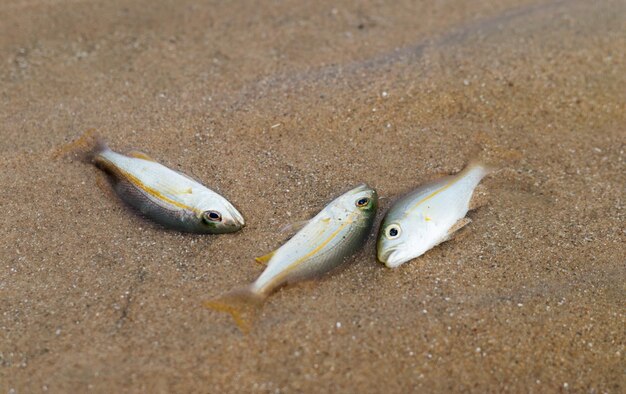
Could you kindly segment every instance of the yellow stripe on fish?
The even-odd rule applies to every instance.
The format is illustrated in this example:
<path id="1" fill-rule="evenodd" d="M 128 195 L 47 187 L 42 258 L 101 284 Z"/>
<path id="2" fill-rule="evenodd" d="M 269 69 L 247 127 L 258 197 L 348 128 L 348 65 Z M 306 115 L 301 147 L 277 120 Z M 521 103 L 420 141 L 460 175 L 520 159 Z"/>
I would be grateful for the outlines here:
<path id="1" fill-rule="evenodd" d="M 337 230 L 333 232 L 330 236 L 314 249 L 310 252 L 285 268 L 283 272 L 275 278 L 273 282 L 269 284 L 270 286 L 275 283 L 278 283 L 284 279 L 291 272 L 308 259 L 314 256 L 318 253 L 329 243 L 350 223 L 344 222 Z"/>
<path id="2" fill-rule="evenodd" d="M 381 224 L 377 244 L 377 252 L 378 260 L 392 269 L 408 261 L 421 255 L 435 246 L 449 239 L 453 233 L 469 223 L 465 216 L 469 209 L 470 200 L 474 190 L 483 177 L 490 173 L 491 169 L 481 163 L 473 162 L 451 179 L 446 178 L 423 185 L 396 202 L 389 210 Z M 429 202 L 427 206 L 423 206 L 425 202 Z"/>
<path id="3" fill-rule="evenodd" d="M 431 199 L 440 193 L 444 191 L 456 183 L 459 179 L 459 178 L 452 180 L 446 185 L 420 200 L 412 207 L 411 207 L 409 211 L 407 211 L 407 215 L 425 202 Z"/>
<path id="4" fill-rule="evenodd" d="M 147 193 L 160 200 L 183 209 L 191 211 L 201 215 L 202 211 L 197 208 L 184 204 L 169 198 L 164 195 L 155 189 L 148 187 L 137 178 L 130 174 L 121 170 L 120 171 L 124 177 L 131 182 L 136 186 Z"/>
<path id="5" fill-rule="evenodd" d="M 251 284 L 240 289 L 236 289 L 221 296 L 205 302 L 205 306 L 213 310 L 230 313 L 238 326 L 243 332 L 247 332 L 256 313 L 267 297 L 284 284 L 307 279 L 320 275 L 332 269 L 361 247 L 373 223 L 377 206 L 377 193 L 366 185 L 361 185 L 337 198 L 328 205 L 282 246 L 270 254 L 267 266 L 260 276 Z M 266 262 L 266 256 L 259 259 Z"/>
<path id="6" fill-rule="evenodd" d="M 169 228 L 182 231 L 204 233 L 224 233 L 237 231 L 245 225 L 244 219 L 237 209 L 225 198 L 186 175 L 171 169 L 159 163 L 144 153 L 135 151 L 126 156 L 113 151 L 107 147 L 93 131 L 89 131 L 74 141 L 56 150 L 54 157 L 64 156 L 74 151 L 90 149 L 87 158 L 109 173 L 115 181 L 115 191 L 127 203 L 148 218 Z"/>

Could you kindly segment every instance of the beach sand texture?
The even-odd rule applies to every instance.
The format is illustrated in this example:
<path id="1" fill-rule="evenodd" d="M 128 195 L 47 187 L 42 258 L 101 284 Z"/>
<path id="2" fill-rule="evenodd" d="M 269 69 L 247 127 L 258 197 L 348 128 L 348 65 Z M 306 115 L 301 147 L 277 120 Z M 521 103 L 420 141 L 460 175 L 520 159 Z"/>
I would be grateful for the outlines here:
<path id="1" fill-rule="evenodd" d="M 429 1 L 292 1 L 242 2 L 139 0 L 4 0 L 0 7 L 0 234 L 0 392 L 360 392 L 625 392 L 626 216 L 626 2 L 617 0 Z M 479 151 L 503 169 L 484 180 L 477 194 L 486 204 L 469 215 L 474 221 L 451 241 L 392 271 L 375 260 L 375 236 L 341 269 L 322 279 L 281 289 L 268 300 L 249 335 L 241 335 L 228 315 L 202 308 L 202 301 L 254 280 L 263 269 L 253 259 L 278 247 L 288 236 L 278 230 L 286 224 L 310 218 L 335 196 L 364 181 L 382 195 L 379 220 L 394 198 L 441 174 L 457 172 Z M 163 229 L 131 213 L 103 184 L 101 170 L 78 160 L 51 158 L 53 150 L 93 128 L 117 151 L 142 150 L 166 165 L 196 177 L 234 203 L 246 217 L 247 227 L 239 233 L 219 236 L 181 234 Z"/>

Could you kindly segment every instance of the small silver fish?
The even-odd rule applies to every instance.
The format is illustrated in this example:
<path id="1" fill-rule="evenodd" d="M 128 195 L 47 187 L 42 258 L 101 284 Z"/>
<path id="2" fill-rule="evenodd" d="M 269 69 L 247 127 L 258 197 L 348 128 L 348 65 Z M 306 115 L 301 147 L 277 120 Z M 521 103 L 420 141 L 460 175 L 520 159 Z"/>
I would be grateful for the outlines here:
<path id="1" fill-rule="evenodd" d="M 430 249 L 452 237 L 453 233 L 468 224 L 471 220 L 465 217 L 469 209 L 470 200 L 475 188 L 482 179 L 491 172 L 490 168 L 478 162 L 473 162 L 458 174 L 440 179 L 423 185 L 396 202 L 388 211 L 381 225 L 377 243 L 377 252 L 378 260 L 390 268 L 394 268 L 423 254 Z"/>
<path id="2" fill-rule="evenodd" d="M 268 265 L 256 281 L 248 286 L 229 292 L 224 295 L 205 302 L 205 306 L 211 309 L 230 313 L 241 330 L 245 332 L 249 330 L 254 314 L 270 294 L 283 285 L 315 277 L 331 270 L 343 262 L 345 258 L 355 252 L 363 243 L 370 231 L 377 210 L 377 195 L 375 190 L 365 185 L 360 185 L 334 200 L 312 219 L 290 239 L 276 250 L 256 260 Z"/>
<path id="3" fill-rule="evenodd" d="M 189 177 L 160 164 L 145 154 L 137 151 L 124 155 L 113 151 L 89 131 L 76 141 L 56 152 L 62 154 L 77 147 L 85 148 L 86 145 L 97 146 L 87 155 L 93 162 L 113 177 L 115 190 L 121 199 L 147 217 L 169 228 L 187 232 L 204 233 L 228 233 L 237 231 L 246 225 L 244 219 L 237 209 L 225 198 Z"/>

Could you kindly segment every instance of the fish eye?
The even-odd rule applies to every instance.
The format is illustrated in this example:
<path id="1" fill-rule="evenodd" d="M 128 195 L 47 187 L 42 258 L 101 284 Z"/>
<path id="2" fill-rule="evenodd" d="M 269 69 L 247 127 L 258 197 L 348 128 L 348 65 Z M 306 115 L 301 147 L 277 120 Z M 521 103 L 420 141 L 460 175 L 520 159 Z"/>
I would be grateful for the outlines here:
<path id="1" fill-rule="evenodd" d="M 368 205 L 370 201 L 370 199 L 366 197 L 364 197 L 359 199 L 358 199 L 355 204 L 358 207 L 364 207 Z"/>
<path id="2" fill-rule="evenodd" d="M 204 221 L 207 222 L 220 222 L 222 221 L 222 217 L 220 213 L 216 211 L 205 211 L 202 216 Z"/>
<path id="3" fill-rule="evenodd" d="M 401 232 L 401 230 L 400 226 L 396 224 L 392 224 L 387 227 L 385 231 L 385 234 L 388 239 L 394 239 L 400 236 Z"/>

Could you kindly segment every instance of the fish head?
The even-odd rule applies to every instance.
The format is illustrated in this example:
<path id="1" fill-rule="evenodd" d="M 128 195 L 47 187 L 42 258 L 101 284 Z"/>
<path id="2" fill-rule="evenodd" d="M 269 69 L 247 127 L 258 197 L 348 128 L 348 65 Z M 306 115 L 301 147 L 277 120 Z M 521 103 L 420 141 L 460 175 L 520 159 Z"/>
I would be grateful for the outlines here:
<path id="1" fill-rule="evenodd" d="M 245 226 L 245 220 L 241 214 L 227 199 L 221 198 L 212 198 L 210 202 L 204 205 L 201 215 L 202 226 L 204 227 L 207 233 L 215 233 L 215 234 L 236 232 Z"/>
<path id="2" fill-rule="evenodd" d="M 372 188 L 365 184 L 361 184 L 355 188 L 345 193 L 336 200 L 337 207 L 352 215 L 355 214 L 359 217 L 366 218 L 371 218 L 375 215 L 378 204 L 378 197 L 376 191 Z"/>
<path id="3" fill-rule="evenodd" d="M 413 223 L 408 218 L 395 215 L 390 211 L 383 220 L 380 229 L 377 241 L 377 257 L 380 262 L 391 268 L 395 268 L 408 261 L 420 255 L 420 251 L 416 250 L 413 246 L 420 243 L 420 229 L 410 225 Z"/>

